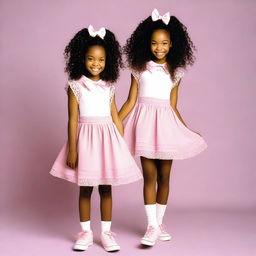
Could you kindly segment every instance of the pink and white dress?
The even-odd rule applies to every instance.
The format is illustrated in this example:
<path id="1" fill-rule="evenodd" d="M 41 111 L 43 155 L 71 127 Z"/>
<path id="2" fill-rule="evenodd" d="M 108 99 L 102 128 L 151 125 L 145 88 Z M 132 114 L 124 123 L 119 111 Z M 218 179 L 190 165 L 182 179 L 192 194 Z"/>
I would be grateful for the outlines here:
<path id="1" fill-rule="evenodd" d="M 167 64 L 158 64 L 150 60 L 147 64 L 146 70 L 142 72 L 132 72 L 132 73 L 138 84 L 138 100 L 136 105 L 129 117 L 125 126 L 124 137 L 132 154 L 138 156 L 143 156 L 152 159 L 183 159 L 195 156 L 206 149 L 207 145 L 202 137 L 189 129 L 180 121 L 170 104 L 170 95 L 171 91 L 178 83 L 184 73 L 180 70 L 176 73 L 176 77 L 173 82 L 167 68 Z"/>
<path id="2" fill-rule="evenodd" d="M 114 93 L 114 86 L 107 84 L 104 80 L 93 81 L 83 75 L 78 81 L 69 81 L 66 89 L 70 86 L 79 104 L 79 121 L 77 131 L 77 141 L 78 165 L 75 170 L 70 168 L 66 165 L 68 150 L 68 142 L 65 143 L 56 159 L 50 172 L 54 176 L 58 177 L 77 184 L 81 186 L 114 185 L 119 185 L 134 182 L 142 178 L 141 172 L 134 160 L 123 138 L 120 134 L 112 120 L 111 115 L 111 103 Z"/>

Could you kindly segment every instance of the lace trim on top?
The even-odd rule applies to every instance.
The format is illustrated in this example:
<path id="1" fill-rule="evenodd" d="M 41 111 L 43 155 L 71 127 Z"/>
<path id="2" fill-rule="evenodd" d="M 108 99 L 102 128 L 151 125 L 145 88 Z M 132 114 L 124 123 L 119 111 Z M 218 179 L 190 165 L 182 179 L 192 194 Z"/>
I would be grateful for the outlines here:
<path id="1" fill-rule="evenodd" d="M 136 71 L 137 70 L 132 70 L 132 72 L 131 72 L 136 81 L 138 82 L 140 78 L 140 72 Z"/>
<path id="2" fill-rule="evenodd" d="M 69 87 L 70 87 L 76 98 L 78 103 L 79 103 L 81 95 L 80 88 L 79 90 L 79 85 L 74 81 L 68 81 L 66 85 L 65 89 L 67 92 Z"/>
<path id="3" fill-rule="evenodd" d="M 110 106 L 111 106 L 115 92 L 115 86 L 114 85 L 110 85 Z"/>
<path id="4" fill-rule="evenodd" d="M 184 75 L 184 71 L 183 71 L 180 69 L 178 69 L 175 73 L 175 78 L 173 79 L 173 83 L 174 83 L 173 87 L 177 86 L 180 80 Z"/>

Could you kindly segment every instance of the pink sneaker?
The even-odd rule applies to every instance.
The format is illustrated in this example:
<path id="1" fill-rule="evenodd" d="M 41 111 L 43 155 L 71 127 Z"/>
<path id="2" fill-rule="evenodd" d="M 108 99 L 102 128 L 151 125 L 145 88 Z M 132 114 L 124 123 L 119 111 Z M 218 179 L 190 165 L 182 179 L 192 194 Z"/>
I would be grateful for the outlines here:
<path id="1" fill-rule="evenodd" d="M 149 246 L 153 246 L 158 238 L 159 232 L 159 231 L 158 227 L 149 226 L 147 229 L 147 230 L 144 236 L 143 236 L 141 240 L 141 244 Z"/>
<path id="2" fill-rule="evenodd" d="M 167 241 L 171 240 L 172 236 L 171 238 L 171 235 L 167 232 L 166 227 L 164 224 L 160 224 L 162 225 L 159 225 L 159 231 L 160 229 L 159 238 L 158 236 L 159 240 L 163 241 Z"/>
<path id="3" fill-rule="evenodd" d="M 115 240 L 115 238 L 113 238 L 117 235 L 111 231 L 106 231 L 101 233 L 101 241 L 104 248 L 107 252 L 117 251 L 120 250 L 120 247 Z"/>
<path id="4" fill-rule="evenodd" d="M 93 243 L 93 235 L 92 231 L 83 231 L 79 233 L 78 232 L 78 237 L 73 247 L 73 250 L 84 251 L 88 249 L 88 247 L 92 245 Z"/>

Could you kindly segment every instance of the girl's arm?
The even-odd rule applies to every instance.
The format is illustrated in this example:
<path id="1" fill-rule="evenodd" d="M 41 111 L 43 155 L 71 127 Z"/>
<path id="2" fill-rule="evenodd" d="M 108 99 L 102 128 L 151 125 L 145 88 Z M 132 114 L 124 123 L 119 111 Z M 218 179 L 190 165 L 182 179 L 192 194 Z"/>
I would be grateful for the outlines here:
<path id="1" fill-rule="evenodd" d="M 68 89 L 68 149 L 69 149 L 66 163 L 70 168 L 75 169 L 75 168 L 77 164 L 77 145 L 76 141 L 77 137 L 77 133 L 78 115 L 78 103 L 76 98 L 70 87 Z"/>
<path id="2" fill-rule="evenodd" d="M 131 77 L 131 84 L 128 97 L 126 101 L 123 105 L 118 114 L 121 121 L 123 121 L 131 111 L 133 108 L 135 104 L 137 99 L 138 89 L 138 84 L 132 74 Z"/>
<path id="3" fill-rule="evenodd" d="M 122 137 L 123 135 L 123 126 L 122 122 L 119 117 L 118 114 L 118 113 L 115 100 L 115 96 L 114 95 L 112 100 L 111 107 L 111 113 L 112 119 L 116 126 L 118 130 L 121 135 Z"/>
<path id="4" fill-rule="evenodd" d="M 178 94 L 179 85 L 181 80 L 181 78 L 178 83 L 179 84 L 175 86 L 171 91 L 170 98 L 170 102 L 171 106 L 175 112 L 179 119 L 184 125 L 185 126 L 187 127 L 180 114 L 177 108 Z"/>

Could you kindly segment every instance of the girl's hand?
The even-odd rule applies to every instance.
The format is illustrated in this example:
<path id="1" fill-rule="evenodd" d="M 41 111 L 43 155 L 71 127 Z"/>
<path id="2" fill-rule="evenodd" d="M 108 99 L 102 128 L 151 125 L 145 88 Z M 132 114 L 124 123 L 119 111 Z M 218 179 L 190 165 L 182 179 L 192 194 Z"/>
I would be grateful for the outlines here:
<path id="1" fill-rule="evenodd" d="M 122 137 L 124 133 L 124 131 L 123 124 L 120 118 L 119 118 L 117 109 L 115 101 L 115 96 L 113 96 L 113 98 L 111 108 L 111 113 L 112 119 L 119 132 Z"/>
<path id="2" fill-rule="evenodd" d="M 136 103 L 138 92 L 138 84 L 135 78 L 131 74 L 131 84 L 129 93 L 128 97 L 126 101 L 121 108 L 118 114 L 121 121 L 123 121 L 128 115 L 132 110 Z"/>
<path id="3" fill-rule="evenodd" d="M 117 127 L 119 132 L 122 137 L 123 137 L 124 133 L 124 128 L 122 123 L 122 121 L 118 127 Z"/>
<path id="4" fill-rule="evenodd" d="M 66 163 L 70 168 L 75 169 L 77 166 L 77 152 L 75 151 L 69 151 L 68 154 Z"/>

